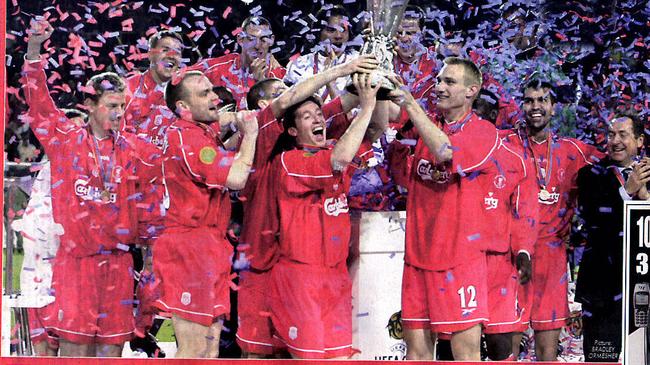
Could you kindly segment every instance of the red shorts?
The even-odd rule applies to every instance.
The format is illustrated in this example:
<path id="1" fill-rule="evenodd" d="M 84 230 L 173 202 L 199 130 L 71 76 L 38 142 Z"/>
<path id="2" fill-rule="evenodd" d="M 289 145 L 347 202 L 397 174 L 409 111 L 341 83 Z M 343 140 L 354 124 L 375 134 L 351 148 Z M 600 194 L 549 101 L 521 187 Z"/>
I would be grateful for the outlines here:
<path id="1" fill-rule="evenodd" d="M 134 331 L 133 304 L 133 281 L 132 270 L 133 260 L 130 253 L 122 251 L 83 257 L 70 257 L 60 250 L 54 261 L 52 286 L 56 301 L 45 308 L 49 318 L 42 318 L 52 331 L 61 338 L 74 343 L 83 344 L 99 343 L 104 344 L 121 345 L 132 338 Z"/>
<path id="2" fill-rule="evenodd" d="M 414 329 L 430 328 L 432 332 L 459 332 L 470 328 L 477 324 L 482 324 L 488 320 L 488 307 L 486 278 L 487 274 L 486 264 L 484 256 L 478 259 L 444 271 L 433 271 L 421 269 L 405 264 L 404 268 L 402 286 L 402 320 L 405 328 Z"/>
<path id="3" fill-rule="evenodd" d="M 521 332 L 525 331 L 530 323 L 533 330 L 550 330 L 562 328 L 569 317 L 568 298 L 568 282 L 569 276 L 567 268 L 566 252 L 563 244 L 559 245 L 547 242 L 537 242 L 535 246 L 535 253 L 532 259 L 532 267 L 533 271 L 531 280 L 527 285 L 519 286 L 519 299 L 522 310 L 522 320 L 517 330 Z"/>
<path id="4" fill-rule="evenodd" d="M 153 264 L 156 283 L 160 292 L 160 298 L 156 300 L 155 306 L 163 311 L 172 313 L 182 318 L 209 327 L 219 316 L 230 313 L 230 257 L 232 253 L 232 247 L 226 239 L 223 233 L 207 227 L 188 230 L 176 230 L 168 229 L 158 238 L 153 246 Z"/>
<path id="5" fill-rule="evenodd" d="M 328 358 L 352 355 L 352 323 L 351 282 L 344 262 L 335 267 L 329 268 L 281 261 L 276 263 L 271 271 L 269 303 L 272 322 L 276 331 L 277 347 L 286 346 L 291 354 L 301 358 Z"/>
<path id="6" fill-rule="evenodd" d="M 49 313 L 53 311 L 49 306 L 41 308 L 27 308 L 27 313 L 30 332 L 30 340 L 35 344 L 43 341 L 47 341 L 50 348 L 58 348 L 59 344 L 58 337 L 51 332 L 48 327 L 43 318 L 48 319 L 53 317 Z"/>
<path id="7" fill-rule="evenodd" d="M 237 306 L 238 315 L 238 329 L 236 334 L 237 342 L 244 353 L 265 354 L 263 355 L 273 354 L 273 348 L 272 327 L 269 307 L 267 302 L 268 290 L 270 283 L 270 271 L 258 272 L 244 271 L 239 274 L 238 307 Z"/>
<path id="8" fill-rule="evenodd" d="M 493 254 L 489 253 L 486 255 L 488 272 L 488 301 L 490 317 L 488 322 L 484 331 L 485 334 L 496 334 L 513 332 L 517 329 L 520 323 L 519 312 L 517 308 L 517 299 L 518 277 L 516 268 L 513 263 L 511 253 L 509 252 L 504 254 Z"/>

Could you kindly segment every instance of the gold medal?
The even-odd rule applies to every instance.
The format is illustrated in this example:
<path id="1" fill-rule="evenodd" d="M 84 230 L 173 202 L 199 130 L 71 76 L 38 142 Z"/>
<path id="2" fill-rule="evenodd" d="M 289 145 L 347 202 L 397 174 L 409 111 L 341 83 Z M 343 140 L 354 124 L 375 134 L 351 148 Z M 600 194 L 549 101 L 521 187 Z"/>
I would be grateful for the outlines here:
<path id="1" fill-rule="evenodd" d="M 551 196 L 549 192 L 547 191 L 545 187 L 543 188 L 542 188 L 538 194 L 539 201 L 540 200 L 545 201 L 549 200 Z"/>

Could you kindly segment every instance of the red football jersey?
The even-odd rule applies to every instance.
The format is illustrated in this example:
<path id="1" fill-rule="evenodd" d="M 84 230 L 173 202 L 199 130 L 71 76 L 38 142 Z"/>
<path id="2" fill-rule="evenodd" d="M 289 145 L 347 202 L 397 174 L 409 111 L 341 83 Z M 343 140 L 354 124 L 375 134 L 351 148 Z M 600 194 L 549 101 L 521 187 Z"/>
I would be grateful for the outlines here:
<path id="1" fill-rule="evenodd" d="M 401 77 L 405 84 L 410 87 L 420 80 L 424 79 L 427 80 L 434 80 L 439 70 L 439 66 L 436 57 L 436 50 L 434 46 L 430 47 L 424 52 L 412 63 L 405 63 L 398 55 L 394 55 L 393 62 L 396 74 Z"/>
<path id="2" fill-rule="evenodd" d="M 249 73 L 241 67 L 241 55 L 237 53 L 232 53 L 216 58 L 206 59 L 190 67 L 190 69 L 202 71 L 210 80 L 214 86 L 221 86 L 225 87 L 232 92 L 237 104 L 240 109 L 246 109 L 246 95 L 248 91 L 258 80 L 254 79 L 253 75 Z M 268 71 L 266 78 L 279 78 L 281 81 L 286 73 L 286 69 L 282 65 Z"/>
<path id="3" fill-rule="evenodd" d="M 471 113 L 458 122 L 444 124 L 443 129 L 450 139 L 453 152 L 452 163 L 443 165 L 436 162 L 435 158 L 421 140 L 417 142 L 414 155 L 409 155 L 407 146 L 397 144 L 393 145 L 396 149 L 392 162 L 393 175 L 397 183 L 408 187 L 405 262 L 410 265 L 427 270 L 444 270 L 452 268 L 465 260 L 470 260 L 483 254 L 484 246 L 481 242 L 481 228 L 475 224 L 484 215 L 477 202 L 483 202 L 484 196 L 476 175 L 495 168 L 487 163 L 499 144 L 497 132 L 493 125 Z"/>
<path id="4" fill-rule="evenodd" d="M 307 264 L 332 267 L 347 259 L 350 228 L 349 208 L 346 195 L 349 190 L 352 168 L 351 164 L 344 172 L 333 172 L 331 165 L 332 148 L 323 148 L 304 147 L 284 152 L 274 160 L 274 174 L 278 182 L 277 198 L 280 215 L 280 256 L 289 260 Z"/>
<path id="5" fill-rule="evenodd" d="M 240 242 L 249 245 L 245 251 L 246 257 L 250 262 L 251 267 L 258 270 L 267 270 L 274 264 L 277 258 L 277 235 L 279 227 L 276 198 L 276 180 L 271 172 L 271 153 L 283 129 L 281 122 L 276 119 L 270 106 L 257 113 L 259 132 L 256 144 L 256 151 L 252 171 L 245 188 L 239 195 L 243 197 L 244 213 Z M 336 138 L 343 134 L 349 124 L 347 116 L 342 107 L 340 98 L 336 98 L 322 107 L 323 115 L 328 124 L 327 135 Z"/>
<path id="6" fill-rule="evenodd" d="M 158 85 L 153 78 L 150 69 L 143 73 L 137 73 L 129 77 L 126 81 L 130 100 L 125 111 L 123 122 L 123 128 L 134 133 L 148 141 L 154 146 L 160 149 L 161 155 L 164 142 L 165 131 L 177 117 L 167 108 L 164 98 L 164 91 L 165 85 Z M 157 159 L 156 164 L 152 169 L 155 177 L 142 191 L 142 196 L 138 201 L 139 229 L 140 237 L 156 237 L 163 225 L 162 218 L 164 214 L 162 203 L 163 192 L 161 166 L 162 159 Z"/>
<path id="7" fill-rule="evenodd" d="M 603 156 L 596 148 L 572 138 L 562 138 L 552 135 L 544 142 L 538 143 L 529 138 L 522 138 L 517 133 L 513 132 L 506 136 L 506 140 L 518 149 L 525 151 L 526 157 L 532 158 L 535 165 L 533 172 L 536 176 L 539 211 L 538 231 L 540 241 L 548 242 L 550 240 L 564 241 L 569 232 L 577 195 L 577 171 L 587 164 L 591 164 Z M 545 186 L 547 194 L 542 192 L 541 186 Z"/>
<path id="8" fill-rule="evenodd" d="M 168 208 L 165 219 L 165 228 L 192 227 L 214 227 L 225 233 L 229 222 L 231 210 L 230 196 L 225 185 L 235 154 L 220 147 L 216 138 L 217 133 L 211 133 L 197 124 L 179 118 L 167 129 L 166 136 L 168 143 L 163 155 L 163 182 L 165 186 L 165 203 Z"/>
<path id="9" fill-rule="evenodd" d="M 156 158 L 155 151 L 145 142 L 128 133 L 121 133 L 101 139 L 96 138 L 85 128 L 78 127 L 65 117 L 65 113 L 57 109 L 49 93 L 42 62 L 28 62 L 24 64 L 23 88 L 27 104 L 32 108 L 30 126 L 43 146 L 51 162 L 52 206 L 55 221 L 64 227 L 64 234 L 60 237 L 61 243 L 60 250 L 76 257 L 88 256 L 115 249 L 128 250 L 127 244 L 135 241 L 137 224 L 136 212 L 137 184 L 151 178 L 144 166 L 152 166 L 151 160 Z"/>
<path id="10" fill-rule="evenodd" d="M 138 73 L 129 77 L 126 81 L 129 97 L 124 115 L 123 127 L 132 132 L 149 139 L 151 143 L 162 149 L 165 134 L 165 130 L 173 121 L 176 118 L 172 111 L 167 108 L 164 98 L 165 85 L 158 85 L 153 78 L 149 70 L 143 73 Z"/>
<path id="11" fill-rule="evenodd" d="M 477 176 L 477 180 L 481 183 L 484 197 L 481 202 L 475 202 L 482 206 L 484 215 L 473 224 L 480 226 L 481 235 L 480 242 L 484 244 L 488 252 L 506 253 L 511 249 L 515 254 L 521 251 L 525 251 L 532 255 L 537 237 L 535 233 L 538 217 L 537 188 L 532 161 L 523 157 L 523 150 L 517 152 L 516 147 L 502 141 L 497 149 L 487 162 L 492 168 Z"/>

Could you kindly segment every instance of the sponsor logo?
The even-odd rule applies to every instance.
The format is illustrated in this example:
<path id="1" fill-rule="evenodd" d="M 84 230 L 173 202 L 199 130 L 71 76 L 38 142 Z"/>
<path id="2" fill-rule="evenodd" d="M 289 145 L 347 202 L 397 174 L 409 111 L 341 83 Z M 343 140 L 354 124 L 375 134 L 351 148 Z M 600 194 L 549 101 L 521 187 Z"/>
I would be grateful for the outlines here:
<path id="1" fill-rule="evenodd" d="M 501 175 L 496 175 L 493 181 L 494 185 L 497 189 L 501 189 L 505 187 L 506 183 L 506 179 L 505 176 Z"/>
<path id="2" fill-rule="evenodd" d="M 334 198 L 327 198 L 324 202 L 324 207 L 326 215 L 334 216 L 338 216 L 339 214 L 346 213 L 349 211 L 346 195 L 341 193 L 338 197 Z"/>
<path id="3" fill-rule="evenodd" d="M 485 210 L 490 210 L 497 209 L 499 200 L 498 199 L 493 197 L 494 192 L 489 192 L 487 197 L 484 198 Z"/>
<path id="4" fill-rule="evenodd" d="M 451 175 L 448 171 L 439 169 L 435 166 L 428 160 L 420 159 L 417 166 L 417 173 L 422 180 L 428 180 L 433 181 L 439 184 L 443 184 L 448 182 Z"/>
<path id="5" fill-rule="evenodd" d="M 215 149 L 210 146 L 206 146 L 202 148 L 201 149 L 199 153 L 199 158 L 201 162 L 207 165 L 213 164 L 215 160 L 217 153 Z"/>
<path id="6" fill-rule="evenodd" d="M 543 190 L 538 194 L 538 202 L 542 204 L 549 205 L 550 205 L 554 204 L 558 202 L 560 197 L 560 194 L 556 192 L 556 187 L 553 187 L 550 192 Z"/>
<path id="7" fill-rule="evenodd" d="M 88 181 L 84 179 L 78 179 L 75 181 L 74 188 L 75 194 L 82 199 L 85 200 L 103 203 L 116 203 L 117 199 L 117 193 L 108 193 L 108 199 L 103 199 L 102 193 L 104 190 L 99 187 L 90 185 Z"/>
<path id="8" fill-rule="evenodd" d="M 182 304 L 187 306 L 188 305 L 191 303 L 191 293 L 187 292 L 183 292 L 180 300 Z"/>

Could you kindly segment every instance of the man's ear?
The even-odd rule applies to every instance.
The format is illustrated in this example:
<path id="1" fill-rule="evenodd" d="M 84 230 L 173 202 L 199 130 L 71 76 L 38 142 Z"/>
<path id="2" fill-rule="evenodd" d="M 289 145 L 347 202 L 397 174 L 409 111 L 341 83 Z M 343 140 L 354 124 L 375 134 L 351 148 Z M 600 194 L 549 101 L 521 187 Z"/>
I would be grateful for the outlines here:
<path id="1" fill-rule="evenodd" d="M 474 84 L 469 86 L 467 91 L 466 94 L 466 98 L 471 99 L 475 97 L 478 93 L 480 90 L 481 86 L 476 84 Z"/>
<path id="2" fill-rule="evenodd" d="M 177 110 L 189 110 L 189 106 L 187 102 L 183 100 L 178 100 L 175 105 L 176 105 Z"/>
<path id="3" fill-rule="evenodd" d="M 287 131 L 289 135 L 294 136 L 292 137 L 297 137 L 298 131 L 297 132 L 297 128 L 293 127 L 290 127 Z"/>
<path id="4" fill-rule="evenodd" d="M 258 101 L 258 105 L 257 105 L 260 110 L 262 110 L 266 108 L 266 107 L 271 103 L 267 100 L 262 99 Z"/>

